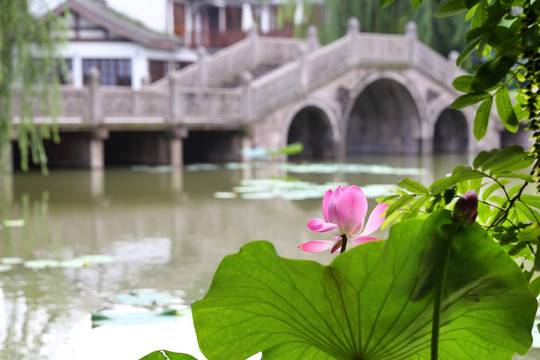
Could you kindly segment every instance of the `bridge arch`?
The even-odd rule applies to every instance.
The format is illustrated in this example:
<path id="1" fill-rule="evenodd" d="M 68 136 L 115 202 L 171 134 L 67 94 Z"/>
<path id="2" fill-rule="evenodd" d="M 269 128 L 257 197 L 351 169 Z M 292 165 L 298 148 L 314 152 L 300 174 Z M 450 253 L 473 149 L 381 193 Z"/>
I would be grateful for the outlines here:
<path id="1" fill-rule="evenodd" d="M 447 107 L 440 111 L 433 125 L 432 136 L 433 142 L 432 151 L 436 153 L 464 153 L 469 151 L 469 142 L 470 127 L 467 119 L 465 115 L 462 111 L 451 109 Z"/>
<path id="2" fill-rule="evenodd" d="M 405 76 L 394 72 L 380 72 L 367 77 L 356 87 L 355 94 L 347 106 L 344 115 L 344 152 L 348 157 L 368 153 L 414 154 L 424 152 L 425 124 L 421 119 L 427 119 L 426 112 L 426 106 L 419 92 Z"/>
<path id="3" fill-rule="evenodd" d="M 304 152 L 289 157 L 290 160 L 317 160 L 333 158 L 337 157 L 339 153 L 339 132 L 338 121 L 334 113 L 329 106 L 319 101 L 310 100 L 302 103 L 293 108 L 288 114 L 283 124 L 282 135 L 282 141 L 283 145 L 299 142 L 303 144 L 304 148 Z"/>

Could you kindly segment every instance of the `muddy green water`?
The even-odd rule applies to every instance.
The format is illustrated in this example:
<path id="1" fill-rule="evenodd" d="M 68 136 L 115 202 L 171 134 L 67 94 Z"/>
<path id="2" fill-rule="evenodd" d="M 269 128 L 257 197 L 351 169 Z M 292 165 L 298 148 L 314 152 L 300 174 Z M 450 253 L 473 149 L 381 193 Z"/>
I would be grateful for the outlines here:
<path id="1" fill-rule="evenodd" d="M 376 167 L 361 173 L 304 173 L 292 172 L 276 163 L 249 168 L 218 166 L 187 167 L 182 170 L 138 168 L 108 169 L 102 172 L 54 170 L 46 178 L 37 173 L 17 173 L 13 176 L 9 194 L 3 198 L 2 220 L 18 220 L 0 229 L 0 257 L 15 257 L 23 260 L 46 259 L 65 261 L 84 255 L 114 255 L 115 261 L 96 265 L 32 269 L 19 264 L 0 274 L 0 359 L 62 360 L 75 359 L 132 359 L 158 347 L 193 346 L 193 335 L 180 333 L 186 328 L 169 325 L 107 325 L 91 329 L 90 313 L 108 311 L 130 311 L 131 307 L 116 303 L 117 295 L 133 292 L 163 292 L 177 299 L 175 306 L 182 308 L 204 295 L 216 268 L 223 256 L 236 252 L 246 242 L 257 239 L 272 240 L 281 256 L 328 261 L 332 258 L 327 254 L 305 254 L 296 248 L 303 242 L 321 237 L 308 231 L 305 225 L 311 217 L 320 216 L 320 199 L 294 200 L 279 198 L 252 200 L 215 198 L 215 192 L 228 193 L 244 179 L 282 178 L 301 180 L 322 184 L 329 182 L 356 184 L 363 186 L 374 184 L 395 184 L 404 174 L 390 174 Z M 450 171 L 454 165 L 468 163 L 470 158 L 462 156 L 435 157 L 368 157 L 354 160 L 352 164 L 378 165 L 383 164 L 395 169 L 425 169 L 412 177 L 426 184 Z M 122 347 L 128 347 L 122 356 L 114 352 Z"/>

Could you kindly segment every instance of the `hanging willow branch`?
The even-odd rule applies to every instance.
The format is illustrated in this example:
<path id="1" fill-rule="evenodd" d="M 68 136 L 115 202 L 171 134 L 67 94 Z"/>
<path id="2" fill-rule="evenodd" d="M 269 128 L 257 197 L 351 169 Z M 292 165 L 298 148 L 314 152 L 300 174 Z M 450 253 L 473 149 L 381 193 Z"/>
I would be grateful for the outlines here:
<path id="1" fill-rule="evenodd" d="M 41 165 L 42 171 L 46 172 L 47 157 L 44 150 L 43 141 L 50 138 L 59 141 L 57 127 L 46 125 L 35 125 L 33 120 L 36 113 L 56 118 L 58 114 L 60 102 L 59 75 L 57 68 L 64 67 L 63 62 L 59 57 L 60 48 L 65 42 L 66 27 L 62 18 L 47 12 L 46 0 L 0 0 L 0 169 L 0 173 L 10 171 L 11 155 L 11 141 L 13 137 L 17 140 L 21 157 L 21 168 L 27 171 L 29 161 Z M 15 130 L 13 124 L 13 116 L 19 119 Z"/>

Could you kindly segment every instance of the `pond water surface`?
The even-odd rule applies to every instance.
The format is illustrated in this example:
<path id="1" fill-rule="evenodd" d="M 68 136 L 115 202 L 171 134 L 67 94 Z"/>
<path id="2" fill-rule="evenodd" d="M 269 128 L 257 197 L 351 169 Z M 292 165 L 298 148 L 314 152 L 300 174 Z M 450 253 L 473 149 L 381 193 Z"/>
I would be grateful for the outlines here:
<path id="1" fill-rule="evenodd" d="M 317 260 L 326 263 L 331 260 L 330 254 L 307 254 L 296 249 L 300 243 L 319 238 L 305 227 L 309 219 L 320 215 L 321 198 L 313 198 L 321 188 L 305 186 L 295 193 L 289 191 L 294 181 L 304 181 L 326 187 L 336 183 L 356 184 L 360 186 L 394 184 L 405 176 L 410 176 L 426 184 L 450 171 L 454 165 L 469 163 L 470 159 L 463 156 L 439 157 L 365 157 L 340 167 L 308 166 L 293 167 L 282 164 L 235 164 L 187 166 L 181 170 L 141 167 L 105 170 L 101 172 L 53 170 L 47 178 L 38 173 L 17 173 L 13 176 L 9 203 L 5 196 L 0 222 L 0 257 L 24 263 L 10 265 L 0 272 L 0 359 L 64 360 L 81 359 L 137 359 L 150 351 L 162 348 L 190 352 L 199 357 L 187 310 L 190 303 L 202 297 L 208 288 L 215 269 L 225 255 L 237 252 L 242 245 L 251 240 L 264 239 L 271 241 L 282 256 Z M 163 306 L 175 308 L 186 314 L 175 321 L 146 324 L 107 324 L 92 329 L 91 313 L 122 314 L 163 310 Z M 368 196 L 387 193 L 388 187 L 371 187 Z M 152 299 L 145 307 L 130 299 L 141 299 L 147 294 Z M 29 260 L 55 260 L 47 266 Z M 88 255 L 105 255 L 100 257 L 80 259 Z M 250 199 L 241 198 L 250 190 Z M 261 183 L 256 179 L 273 179 Z"/>

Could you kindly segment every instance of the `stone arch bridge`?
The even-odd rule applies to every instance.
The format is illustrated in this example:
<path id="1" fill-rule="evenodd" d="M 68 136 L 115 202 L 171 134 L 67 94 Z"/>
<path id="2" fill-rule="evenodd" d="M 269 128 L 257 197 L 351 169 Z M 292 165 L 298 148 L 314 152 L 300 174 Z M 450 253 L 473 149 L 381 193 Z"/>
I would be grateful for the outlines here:
<path id="1" fill-rule="evenodd" d="M 99 73 L 94 72 L 87 87 L 81 88 L 66 85 L 62 89 L 64 110 L 58 120 L 62 140 L 60 144 L 46 144 L 51 165 L 99 168 L 109 164 L 163 164 L 180 165 L 185 161 L 212 161 L 240 160 L 240 149 L 254 147 L 273 149 L 298 141 L 304 143 L 305 151 L 299 157 L 311 159 L 354 156 L 367 153 L 404 154 L 477 151 L 499 146 L 500 140 L 499 129 L 491 127 L 482 142 L 471 141 L 474 109 L 452 110 L 447 107 L 459 95 L 451 86 L 452 79 L 463 72 L 455 64 L 456 53 L 445 58 L 418 40 L 415 23 L 408 23 L 405 35 L 386 35 L 360 32 L 357 19 L 351 19 L 345 36 L 323 47 L 318 44 L 316 30 L 311 28 L 305 40 L 259 37 L 254 31 L 245 39 L 212 55 L 200 50 L 199 61 L 139 90 L 127 88 L 98 86 Z M 50 122 L 48 118 L 37 117 L 37 121 Z"/>

